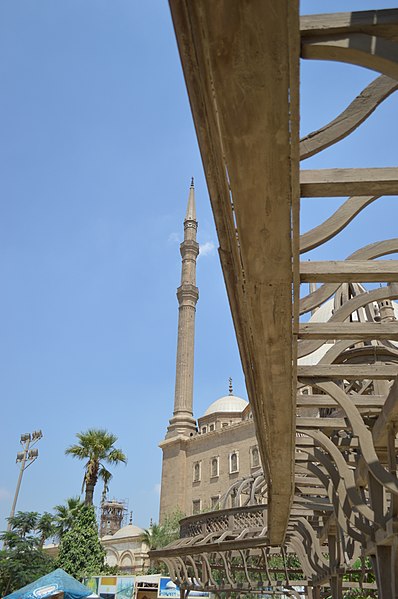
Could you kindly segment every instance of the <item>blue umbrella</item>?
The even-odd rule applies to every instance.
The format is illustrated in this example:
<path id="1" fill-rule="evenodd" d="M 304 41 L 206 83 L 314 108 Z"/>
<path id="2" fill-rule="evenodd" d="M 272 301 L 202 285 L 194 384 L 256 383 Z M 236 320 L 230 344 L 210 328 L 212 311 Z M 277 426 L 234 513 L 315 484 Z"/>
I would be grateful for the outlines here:
<path id="1" fill-rule="evenodd" d="M 4 599 L 44 599 L 58 593 L 64 592 L 64 599 L 82 599 L 92 594 L 92 590 L 89 589 L 63 570 L 59 568 L 16 591 L 6 596 Z"/>

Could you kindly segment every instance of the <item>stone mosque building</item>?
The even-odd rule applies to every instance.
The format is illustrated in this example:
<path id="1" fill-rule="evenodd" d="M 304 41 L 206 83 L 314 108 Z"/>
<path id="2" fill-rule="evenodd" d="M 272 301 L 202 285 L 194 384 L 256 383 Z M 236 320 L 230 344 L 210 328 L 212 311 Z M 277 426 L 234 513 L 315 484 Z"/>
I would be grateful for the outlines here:
<path id="1" fill-rule="evenodd" d="M 160 521 L 178 507 L 187 516 L 206 510 L 214 509 L 222 496 L 235 481 L 259 469 L 260 465 L 253 421 L 248 401 L 234 395 L 230 378 L 229 394 L 214 401 L 196 421 L 193 414 L 194 339 L 196 306 L 199 296 L 196 280 L 196 262 L 199 252 L 199 246 L 196 239 L 198 226 L 196 212 L 193 180 L 189 192 L 187 211 L 184 222 L 184 239 L 180 247 L 182 262 L 181 283 L 177 291 L 179 311 L 176 375 L 174 407 L 165 438 L 160 444 L 163 454 L 160 507 Z"/>
<path id="2" fill-rule="evenodd" d="M 196 262 L 199 252 L 199 246 L 196 240 L 198 224 L 196 215 L 194 186 L 192 182 L 189 192 L 188 205 L 184 223 L 184 239 L 180 247 L 182 259 L 182 270 L 181 283 L 177 291 L 179 311 L 176 376 L 174 409 L 165 438 L 160 444 L 163 454 L 160 506 L 160 521 L 177 507 L 188 516 L 199 512 L 217 508 L 220 499 L 235 482 L 255 472 L 261 467 L 252 413 L 248 402 L 234 394 L 230 383 L 229 394 L 214 401 L 196 421 L 193 415 L 193 387 L 195 314 L 199 293 L 196 284 Z M 312 312 L 309 322 L 327 322 L 335 311 L 351 298 L 364 292 L 365 288 L 357 283 L 343 283 L 339 292 L 333 296 L 320 308 Z M 385 300 L 360 309 L 351 315 L 352 320 L 386 322 L 398 319 L 398 303 Z M 325 342 L 315 351 L 299 360 L 300 365 L 321 363 L 335 342 Z M 354 345 L 352 352 L 359 355 L 368 351 L 382 351 L 385 346 L 396 353 L 398 342 L 372 342 L 371 347 L 361 342 Z M 318 409 L 311 407 L 299 407 L 298 412 L 303 416 L 318 417 L 322 415 Z M 375 381 L 376 393 L 387 394 L 386 381 Z M 314 391 L 309 387 L 302 387 L 299 394 L 311 395 Z M 229 504 L 223 507 L 233 507 L 234 497 L 232 493 L 228 497 Z M 311 283 L 309 291 L 315 291 L 317 284 Z M 369 390 L 355 389 L 359 393 L 368 393 Z"/>

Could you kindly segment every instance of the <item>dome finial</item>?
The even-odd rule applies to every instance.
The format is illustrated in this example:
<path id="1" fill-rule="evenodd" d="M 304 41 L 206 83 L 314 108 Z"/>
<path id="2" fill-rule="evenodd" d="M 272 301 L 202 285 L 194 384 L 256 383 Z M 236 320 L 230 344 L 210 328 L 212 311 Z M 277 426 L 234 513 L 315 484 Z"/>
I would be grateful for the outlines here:
<path id="1" fill-rule="evenodd" d="M 132 525 L 133 513 L 131 510 L 130 512 L 129 525 Z"/>
<path id="2" fill-rule="evenodd" d="M 232 381 L 232 377 L 229 377 L 229 395 L 233 395 L 233 388 Z"/>
<path id="3" fill-rule="evenodd" d="M 194 186 L 194 177 L 191 177 L 191 188 L 195 187 Z"/>

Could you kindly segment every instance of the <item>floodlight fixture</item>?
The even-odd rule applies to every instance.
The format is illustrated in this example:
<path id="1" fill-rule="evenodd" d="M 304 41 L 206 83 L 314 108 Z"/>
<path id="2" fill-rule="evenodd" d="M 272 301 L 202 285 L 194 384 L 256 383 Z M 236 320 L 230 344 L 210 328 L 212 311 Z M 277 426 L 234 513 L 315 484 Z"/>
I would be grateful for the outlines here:
<path id="1" fill-rule="evenodd" d="M 38 450 L 36 447 L 35 449 L 31 449 L 28 454 L 28 458 L 29 460 L 33 460 L 37 459 L 38 455 Z"/>
<path id="2" fill-rule="evenodd" d="M 17 453 L 16 459 L 16 463 L 20 463 L 20 470 L 13 502 L 11 509 L 7 530 L 11 530 L 11 520 L 14 516 L 18 497 L 22 480 L 24 470 L 38 458 L 38 448 L 33 449 L 29 447 L 41 439 L 43 435 L 41 430 L 37 430 L 30 433 L 23 433 L 20 437 L 20 442 L 23 447 L 23 451 Z"/>

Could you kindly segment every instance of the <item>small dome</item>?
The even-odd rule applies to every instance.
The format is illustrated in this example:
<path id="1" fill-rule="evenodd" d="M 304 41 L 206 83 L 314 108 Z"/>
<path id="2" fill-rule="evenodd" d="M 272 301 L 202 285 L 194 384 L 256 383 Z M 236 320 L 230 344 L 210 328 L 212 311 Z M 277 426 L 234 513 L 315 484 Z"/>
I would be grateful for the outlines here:
<path id="1" fill-rule="evenodd" d="M 228 412 L 229 413 L 234 412 L 239 413 L 243 411 L 248 404 L 248 402 L 242 398 L 232 395 L 228 395 L 220 398 L 215 401 L 209 406 L 205 412 L 204 417 L 211 414 Z"/>
<path id="2" fill-rule="evenodd" d="M 116 532 L 111 538 L 113 539 L 117 538 L 121 539 L 124 538 L 137 537 L 142 536 L 145 532 L 144 530 L 132 524 L 123 527 Z"/>

